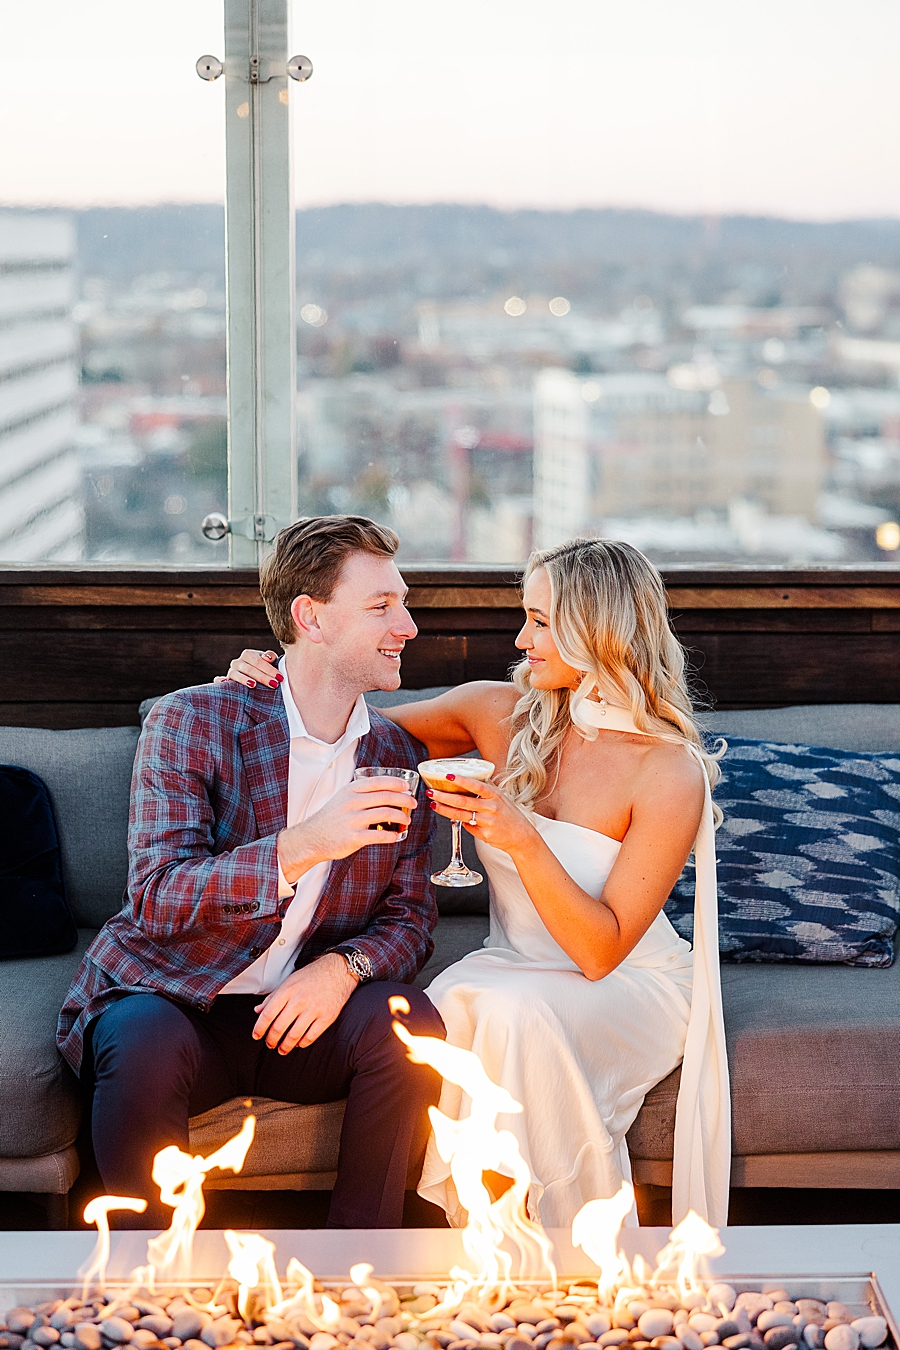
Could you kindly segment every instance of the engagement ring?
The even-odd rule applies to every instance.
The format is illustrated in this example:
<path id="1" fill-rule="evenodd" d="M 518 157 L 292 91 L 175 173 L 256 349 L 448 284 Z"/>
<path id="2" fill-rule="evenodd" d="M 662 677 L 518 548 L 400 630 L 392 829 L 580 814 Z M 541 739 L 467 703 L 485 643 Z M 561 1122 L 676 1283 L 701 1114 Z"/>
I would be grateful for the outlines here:
<path id="1" fill-rule="evenodd" d="M 474 810 L 473 811 L 469 824 L 470 827 L 477 826 L 477 816 Z"/>

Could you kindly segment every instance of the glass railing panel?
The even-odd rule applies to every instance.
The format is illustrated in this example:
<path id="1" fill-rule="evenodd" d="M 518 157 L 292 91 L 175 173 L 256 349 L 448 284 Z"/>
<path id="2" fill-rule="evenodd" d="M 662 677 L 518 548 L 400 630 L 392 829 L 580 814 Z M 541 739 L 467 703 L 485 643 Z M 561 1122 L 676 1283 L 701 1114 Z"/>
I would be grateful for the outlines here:
<path id="1" fill-rule="evenodd" d="M 224 133 L 222 89 L 198 78 L 194 63 L 203 52 L 222 52 L 222 0 L 160 1 L 151 6 L 50 0 L 42 6 L 6 5 L 0 13 L 0 122 L 8 129 L 0 141 L 0 563 L 204 564 L 225 561 L 228 548 L 205 541 L 198 526 L 206 512 L 226 507 L 224 247 Z"/>
<path id="2" fill-rule="evenodd" d="M 606 5 L 580 0 L 547 5 L 469 0 L 441 7 L 406 0 L 339 0 L 294 8 L 294 48 L 311 56 L 316 74 L 294 96 L 298 241 L 300 509 L 363 511 L 397 526 L 407 560 L 511 561 L 580 532 L 627 537 L 659 562 L 786 564 L 894 561 L 900 554 L 900 194 L 889 171 L 900 147 L 897 86 L 892 65 L 900 15 L 873 0 L 811 8 L 801 1 Z"/>

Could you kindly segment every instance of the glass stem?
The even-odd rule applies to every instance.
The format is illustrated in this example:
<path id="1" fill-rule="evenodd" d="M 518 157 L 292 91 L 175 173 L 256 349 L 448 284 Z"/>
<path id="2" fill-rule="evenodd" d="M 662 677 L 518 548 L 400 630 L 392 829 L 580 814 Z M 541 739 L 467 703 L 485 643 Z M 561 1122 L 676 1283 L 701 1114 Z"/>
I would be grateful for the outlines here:
<path id="1" fill-rule="evenodd" d="M 461 821 L 451 820 L 452 838 L 452 856 L 448 866 L 448 870 L 466 870 L 466 865 L 462 853 L 461 835 L 462 825 Z"/>

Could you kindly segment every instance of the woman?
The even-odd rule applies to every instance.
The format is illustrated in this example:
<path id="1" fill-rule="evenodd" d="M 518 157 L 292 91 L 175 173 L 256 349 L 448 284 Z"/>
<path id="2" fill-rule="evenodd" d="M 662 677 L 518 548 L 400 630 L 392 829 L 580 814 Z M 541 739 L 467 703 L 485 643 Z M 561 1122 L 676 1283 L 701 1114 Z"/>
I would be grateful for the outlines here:
<path id="1" fill-rule="evenodd" d="M 381 711 L 426 744 L 432 758 L 478 753 L 502 767 L 494 784 L 458 779 L 471 798 L 427 790 L 433 809 L 470 829 L 491 886 L 491 931 L 485 946 L 444 971 L 426 990 L 443 1016 L 450 1042 L 477 1052 L 490 1078 L 506 1087 L 525 1109 L 503 1123 L 516 1134 L 533 1178 L 529 1204 L 547 1227 L 568 1227 L 585 1201 L 614 1194 L 631 1173 L 625 1137 L 648 1091 L 684 1060 L 676 1114 L 673 1184 L 673 1221 L 693 1209 L 718 1226 L 726 1222 L 730 1156 L 730 1109 L 718 969 L 714 824 L 710 791 L 719 777 L 716 759 L 703 749 L 685 685 L 683 651 L 669 629 L 662 579 L 645 558 L 626 543 L 576 540 L 532 556 L 524 578 L 525 623 L 515 642 L 524 655 L 510 683 L 474 682 L 430 700 Z M 693 847 L 696 857 L 694 950 L 674 932 L 662 908 Z M 449 1173 L 431 1141 L 419 1192 L 445 1209 L 453 1224 L 465 1222 Z M 230 668 L 230 676 L 245 682 L 272 676 L 260 653 L 246 653 Z M 446 1083 L 439 1108 L 456 1119 L 463 1106 L 459 1089 Z"/>

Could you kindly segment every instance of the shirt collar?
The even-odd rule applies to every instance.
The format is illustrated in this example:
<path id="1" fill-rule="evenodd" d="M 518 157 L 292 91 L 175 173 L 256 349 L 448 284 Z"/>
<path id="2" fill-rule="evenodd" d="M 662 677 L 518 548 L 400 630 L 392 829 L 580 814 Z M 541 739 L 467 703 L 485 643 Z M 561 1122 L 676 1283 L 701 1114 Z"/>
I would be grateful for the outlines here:
<path id="1" fill-rule="evenodd" d="M 301 714 L 293 698 L 285 666 L 285 659 L 283 655 L 278 664 L 278 670 L 284 677 L 280 687 L 288 722 L 291 740 L 303 738 L 317 745 L 324 745 L 336 753 L 344 749 L 348 744 L 361 738 L 370 731 L 370 721 L 364 696 L 360 694 L 349 716 L 346 728 L 339 740 L 332 745 L 313 736 L 306 730 Z"/>

